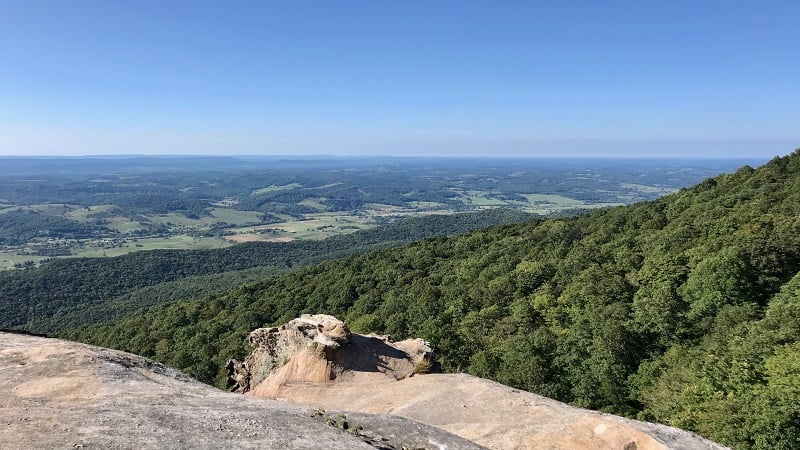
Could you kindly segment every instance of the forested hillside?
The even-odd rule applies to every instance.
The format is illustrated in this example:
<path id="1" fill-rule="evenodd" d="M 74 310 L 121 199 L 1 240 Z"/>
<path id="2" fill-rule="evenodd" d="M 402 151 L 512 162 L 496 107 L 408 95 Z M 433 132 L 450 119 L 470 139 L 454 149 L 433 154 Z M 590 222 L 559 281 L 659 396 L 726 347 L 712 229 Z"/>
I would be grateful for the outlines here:
<path id="1" fill-rule="evenodd" d="M 243 355 L 246 333 L 259 326 L 287 321 L 301 313 L 328 313 L 344 318 L 354 330 L 424 337 L 440 350 L 445 369 L 468 372 L 578 405 L 679 426 L 740 449 L 800 449 L 800 151 L 754 170 L 748 166 L 655 201 L 599 211 L 574 218 L 542 220 L 491 228 L 450 238 L 437 238 L 318 265 L 211 297 L 155 308 L 111 325 L 86 328 L 67 333 L 70 338 L 135 352 L 184 370 L 208 382 L 222 383 L 222 368 L 227 357 Z"/>
<path id="2" fill-rule="evenodd" d="M 28 331 L 52 333 L 69 328 L 124 317 L 143 307 L 224 292 L 243 283 L 303 266 L 392 246 L 428 237 L 455 234 L 496 224 L 520 222 L 531 216 L 517 211 L 497 209 L 475 213 L 423 216 L 393 222 L 378 228 L 330 238 L 322 241 L 299 241 L 287 243 L 260 242 L 213 250 L 157 250 L 133 253 L 113 258 L 82 258 L 55 260 L 40 267 L 16 271 L 0 271 L 0 328 L 20 328 Z"/>

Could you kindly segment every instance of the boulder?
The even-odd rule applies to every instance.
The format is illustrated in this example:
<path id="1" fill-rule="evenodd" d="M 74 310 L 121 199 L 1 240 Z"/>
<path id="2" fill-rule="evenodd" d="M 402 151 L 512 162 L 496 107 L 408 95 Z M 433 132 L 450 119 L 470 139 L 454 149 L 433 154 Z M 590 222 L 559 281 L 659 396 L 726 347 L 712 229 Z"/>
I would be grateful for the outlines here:
<path id="1" fill-rule="evenodd" d="M 348 380 L 353 377 L 400 380 L 421 373 L 437 371 L 439 367 L 430 344 L 420 339 L 411 339 L 395 343 L 389 336 L 352 334 L 344 322 L 332 316 L 319 314 L 315 315 L 307 314 L 278 327 L 259 328 L 249 334 L 248 341 L 253 350 L 242 362 L 231 358 L 227 364 L 229 389 L 234 392 L 245 393 L 258 388 L 261 396 L 274 397 L 285 384 L 307 382 L 322 383 Z"/>

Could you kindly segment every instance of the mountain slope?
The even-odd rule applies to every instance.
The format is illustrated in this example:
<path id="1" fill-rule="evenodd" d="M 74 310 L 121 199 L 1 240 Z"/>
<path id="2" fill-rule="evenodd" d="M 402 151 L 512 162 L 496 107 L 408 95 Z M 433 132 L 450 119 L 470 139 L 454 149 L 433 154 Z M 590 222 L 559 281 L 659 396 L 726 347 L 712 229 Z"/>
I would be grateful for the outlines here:
<path id="1" fill-rule="evenodd" d="M 150 310 L 110 326 L 80 330 L 68 336 L 151 356 L 188 371 L 208 381 L 224 379 L 218 368 L 230 356 L 243 356 L 243 338 L 251 328 L 290 320 L 301 313 L 326 313 L 344 317 L 354 330 L 423 337 L 440 350 L 446 370 L 467 372 L 584 407 L 639 417 L 689 429 L 737 448 L 800 448 L 800 391 L 800 315 L 796 276 L 800 268 L 800 150 L 789 156 L 775 159 L 757 170 L 747 167 L 652 202 L 604 210 L 574 218 L 496 227 L 450 238 L 429 239 L 406 246 L 327 263 L 237 289 L 220 296 Z"/>

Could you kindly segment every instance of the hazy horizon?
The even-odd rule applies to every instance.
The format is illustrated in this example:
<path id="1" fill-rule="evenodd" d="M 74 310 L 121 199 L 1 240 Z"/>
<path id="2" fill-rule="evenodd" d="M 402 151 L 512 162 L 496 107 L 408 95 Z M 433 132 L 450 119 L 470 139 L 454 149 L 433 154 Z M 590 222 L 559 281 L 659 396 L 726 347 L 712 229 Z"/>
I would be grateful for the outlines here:
<path id="1" fill-rule="evenodd" d="M 290 161 L 297 160 L 320 161 L 377 161 L 396 162 L 405 160 L 414 161 L 428 160 L 434 162 L 438 160 L 481 161 L 493 161 L 497 162 L 508 161 L 549 161 L 556 162 L 579 161 L 616 161 L 620 162 L 647 161 L 658 161 L 680 163 L 729 161 L 749 165 L 759 166 L 776 157 L 783 157 L 787 154 L 776 154 L 772 156 L 727 156 L 723 155 L 709 156 L 701 154 L 691 155 L 636 155 L 628 156 L 598 155 L 479 155 L 395 155 L 373 154 L 356 155 L 336 154 L 196 154 L 125 154 L 52 155 L 0 155 L 0 160 L 109 160 L 188 159 L 210 159 L 248 161 Z"/>
<path id="2" fill-rule="evenodd" d="M 630 145 L 628 151 L 622 150 L 618 147 L 610 147 L 597 152 L 597 143 L 590 146 L 594 151 L 571 146 L 567 146 L 568 150 L 534 146 L 527 147 L 527 151 L 509 152 L 472 152 L 461 150 L 434 152 L 349 152 L 345 149 L 339 152 L 286 151 L 262 152 L 193 152 L 189 150 L 182 152 L 158 151 L 133 153 L 127 152 L 107 152 L 85 153 L 77 151 L 60 153 L 47 151 L 26 153 L 0 152 L 0 158 L 80 158 L 103 157 L 281 157 L 316 158 L 330 157 L 341 158 L 363 158 L 376 157 L 399 158 L 462 158 L 485 159 L 495 158 L 510 159 L 570 159 L 587 158 L 610 159 L 749 159 L 766 161 L 774 157 L 786 155 L 800 147 L 793 147 L 790 142 L 775 144 L 769 143 L 762 145 L 732 142 L 727 145 L 722 143 L 710 146 L 709 145 L 685 143 L 673 146 L 668 143 Z"/>

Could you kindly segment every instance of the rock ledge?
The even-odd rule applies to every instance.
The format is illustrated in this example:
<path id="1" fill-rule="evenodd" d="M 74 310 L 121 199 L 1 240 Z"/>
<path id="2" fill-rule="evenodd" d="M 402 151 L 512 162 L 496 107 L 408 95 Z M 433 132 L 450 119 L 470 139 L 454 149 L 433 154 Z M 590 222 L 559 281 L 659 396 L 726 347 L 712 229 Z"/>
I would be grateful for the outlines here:
<path id="1" fill-rule="evenodd" d="M 637 421 L 574 407 L 554 400 L 465 374 L 434 374 L 419 376 L 414 374 L 437 370 L 431 346 L 420 338 L 393 343 L 388 336 L 352 334 L 341 320 L 325 315 L 305 315 L 279 327 L 256 330 L 248 337 L 254 351 L 242 362 L 232 361 L 228 364 L 233 390 L 253 396 L 280 399 L 324 409 L 398 416 L 439 428 L 481 445 L 495 449 L 592 449 L 653 450 L 676 449 L 719 450 L 725 447 L 686 431 L 666 426 Z"/>
<path id="2" fill-rule="evenodd" d="M 389 336 L 352 334 L 344 322 L 330 315 L 314 315 L 306 314 L 278 327 L 256 329 L 248 335 L 248 341 L 253 349 L 243 362 L 233 359 L 228 361 L 229 386 L 232 392 L 245 393 L 258 388 L 259 396 L 274 397 L 285 384 L 307 382 L 320 383 L 351 380 L 355 377 L 361 378 L 401 380 L 412 376 L 416 373 L 438 371 L 439 367 L 430 344 L 422 339 L 411 339 L 394 343 Z"/>

